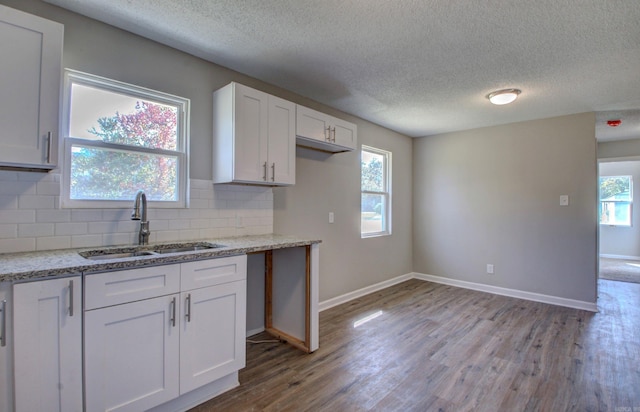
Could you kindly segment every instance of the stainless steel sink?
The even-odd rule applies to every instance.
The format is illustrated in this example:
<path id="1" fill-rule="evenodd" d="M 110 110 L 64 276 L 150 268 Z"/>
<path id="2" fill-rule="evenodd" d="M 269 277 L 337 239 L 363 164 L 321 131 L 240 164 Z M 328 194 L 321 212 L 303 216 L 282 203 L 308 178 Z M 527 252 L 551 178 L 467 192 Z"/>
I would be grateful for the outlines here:
<path id="1" fill-rule="evenodd" d="M 78 253 L 83 257 L 89 260 L 104 260 L 125 258 L 163 254 L 199 251 L 213 249 L 223 247 L 222 245 L 214 244 L 206 242 L 191 242 L 187 243 L 179 243 L 150 246 L 119 248 L 113 248 L 97 249 Z"/>
<path id="2" fill-rule="evenodd" d="M 105 260 L 123 258 L 152 255 L 156 255 L 156 253 L 152 251 L 137 251 L 133 252 L 111 253 L 102 254 L 90 255 L 84 256 L 81 254 L 84 258 L 91 260 Z"/>
<path id="3" fill-rule="evenodd" d="M 200 242 L 196 243 L 176 244 L 161 245 L 153 248 L 153 252 L 161 254 L 174 253 L 187 252 L 205 250 L 219 248 L 223 246 L 221 245 L 213 244 L 205 242 Z"/>

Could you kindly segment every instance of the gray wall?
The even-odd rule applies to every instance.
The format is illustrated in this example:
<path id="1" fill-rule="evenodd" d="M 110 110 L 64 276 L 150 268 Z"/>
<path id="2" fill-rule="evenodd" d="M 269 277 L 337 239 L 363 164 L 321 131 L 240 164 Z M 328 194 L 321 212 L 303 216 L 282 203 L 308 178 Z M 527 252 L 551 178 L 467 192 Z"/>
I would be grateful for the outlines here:
<path id="1" fill-rule="evenodd" d="M 640 216 L 640 203 L 637 199 L 638 187 L 640 183 L 640 161 L 634 161 L 604 162 L 599 163 L 599 176 L 612 176 L 631 175 L 634 183 L 634 188 L 633 192 L 636 199 L 633 204 L 632 217 L 632 227 L 600 225 L 600 255 L 611 255 L 628 257 L 632 257 L 640 259 L 640 226 L 637 221 Z"/>
<path id="2" fill-rule="evenodd" d="M 419 139 L 414 142 L 414 271 L 421 273 L 589 302 L 596 301 L 597 223 L 597 183 L 595 117 L 593 112 L 446 134 Z M 559 195 L 570 195 L 570 207 L 559 207 Z M 495 264 L 495 275 L 486 274 L 487 263 Z"/>
<path id="3" fill-rule="evenodd" d="M 388 236 L 360 239 L 360 152 L 330 155 L 298 148 L 296 185 L 294 187 L 274 189 L 274 231 L 278 233 L 301 233 L 323 239 L 320 249 L 320 301 L 325 300 L 398 276 L 412 272 L 412 139 L 364 122 L 358 122 L 358 145 L 364 144 L 392 152 L 392 234 Z M 335 212 L 335 223 L 329 225 L 328 212 Z"/>
<path id="4" fill-rule="evenodd" d="M 598 156 L 599 159 L 611 159 L 640 156 L 640 139 L 629 139 L 631 140 L 626 140 L 606 142 L 601 142 L 597 144 Z"/>
<path id="5" fill-rule="evenodd" d="M 411 155 L 412 139 L 368 122 L 345 114 L 295 94 L 135 35 L 36 0 L 1 0 L 3 4 L 65 24 L 65 33 L 63 63 L 65 67 L 151 88 L 191 99 L 191 147 L 190 178 L 211 180 L 212 92 L 233 80 L 350 121 L 358 124 L 358 142 L 393 151 L 393 235 L 381 238 L 360 240 L 359 232 L 359 152 L 329 156 L 304 149 L 298 149 L 296 187 L 274 190 L 274 232 L 322 239 L 320 269 L 320 298 L 323 300 L 400 275 L 411 272 L 411 206 Z M 328 224 L 328 211 L 334 211 L 337 220 L 332 225 Z"/>

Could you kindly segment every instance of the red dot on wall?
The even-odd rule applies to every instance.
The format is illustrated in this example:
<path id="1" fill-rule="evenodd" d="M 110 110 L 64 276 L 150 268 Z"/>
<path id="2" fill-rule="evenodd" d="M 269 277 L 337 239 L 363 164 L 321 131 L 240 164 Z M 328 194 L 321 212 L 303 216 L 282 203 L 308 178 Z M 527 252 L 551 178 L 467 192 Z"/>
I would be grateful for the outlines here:
<path id="1" fill-rule="evenodd" d="M 609 120 L 607 121 L 607 125 L 611 127 L 616 127 L 620 125 L 621 124 L 621 120 L 620 119 L 617 119 L 613 120 Z"/>

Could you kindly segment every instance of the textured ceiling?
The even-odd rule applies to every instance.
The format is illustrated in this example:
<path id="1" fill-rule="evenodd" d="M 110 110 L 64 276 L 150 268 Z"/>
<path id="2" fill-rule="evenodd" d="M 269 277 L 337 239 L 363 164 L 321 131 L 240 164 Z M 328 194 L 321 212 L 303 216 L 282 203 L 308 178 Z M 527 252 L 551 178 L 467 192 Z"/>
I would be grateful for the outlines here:
<path id="1" fill-rule="evenodd" d="M 589 111 L 598 112 L 597 137 L 601 140 L 640 137 L 640 0 L 545 0 L 525 1 L 503 0 L 470 1 L 454 0 L 102 0 L 44 0 L 152 39 L 297 93 L 413 137 Z M 519 87 L 523 92 L 514 104 L 494 107 L 484 97 L 494 89 Z M 619 128 L 600 127 L 612 115 L 623 118 Z"/>

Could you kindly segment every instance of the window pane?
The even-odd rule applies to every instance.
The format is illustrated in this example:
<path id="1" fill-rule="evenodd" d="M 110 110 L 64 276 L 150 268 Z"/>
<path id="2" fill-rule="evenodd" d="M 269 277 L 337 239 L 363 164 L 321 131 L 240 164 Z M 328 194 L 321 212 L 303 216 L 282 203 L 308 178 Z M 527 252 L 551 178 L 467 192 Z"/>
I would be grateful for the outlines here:
<path id="1" fill-rule="evenodd" d="M 370 152 L 362 150 L 361 170 L 361 191 L 375 191 L 380 192 L 385 191 L 384 168 L 384 155 Z"/>
<path id="2" fill-rule="evenodd" d="M 386 224 L 385 220 L 386 212 L 385 196 L 377 194 L 362 194 L 361 203 L 361 230 L 362 234 L 384 232 L 386 229 Z"/>
<path id="3" fill-rule="evenodd" d="M 631 203 L 627 202 L 601 201 L 600 218 L 600 223 L 602 224 L 626 226 L 631 226 Z"/>
<path id="4" fill-rule="evenodd" d="M 129 96 L 125 94 L 73 83 L 71 89 L 69 136 L 74 137 L 127 145 L 170 150 L 177 150 L 178 135 L 177 124 L 178 111 L 177 107 Z"/>
<path id="5" fill-rule="evenodd" d="M 608 176 L 606 177 L 600 177 L 600 200 L 605 201 L 632 201 L 632 183 L 631 176 Z"/>
<path id="6" fill-rule="evenodd" d="M 174 156 L 157 155 L 99 148 L 87 146 L 73 145 L 71 151 L 71 167 L 70 198 L 76 200 L 132 200 L 138 190 L 144 190 L 148 199 L 155 201 L 178 201 L 178 158 Z"/>

